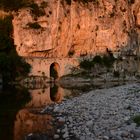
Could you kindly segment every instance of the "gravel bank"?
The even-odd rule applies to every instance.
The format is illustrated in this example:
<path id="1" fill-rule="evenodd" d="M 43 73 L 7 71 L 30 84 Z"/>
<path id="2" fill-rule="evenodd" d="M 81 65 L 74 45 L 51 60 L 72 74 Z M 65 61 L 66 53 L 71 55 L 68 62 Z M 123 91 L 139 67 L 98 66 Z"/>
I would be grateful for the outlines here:
<path id="1" fill-rule="evenodd" d="M 138 114 L 140 114 L 140 83 L 135 83 L 137 84 L 130 84 L 112 88 L 106 89 L 95 90 L 81 96 L 70 99 L 65 101 L 60 104 L 55 105 L 54 109 L 53 111 L 60 114 L 67 114 L 62 117 L 58 118 L 59 119 L 64 122 L 64 127 L 60 130 L 58 130 L 59 132 L 54 135 L 54 139 L 57 139 L 60 132 L 61 131 L 62 137 L 64 139 L 68 140 L 68 139 L 91 140 L 140 140 L 140 127 L 136 126 L 136 124 L 132 121 L 132 117 Z M 75 138 L 72 137 L 75 136 Z"/>

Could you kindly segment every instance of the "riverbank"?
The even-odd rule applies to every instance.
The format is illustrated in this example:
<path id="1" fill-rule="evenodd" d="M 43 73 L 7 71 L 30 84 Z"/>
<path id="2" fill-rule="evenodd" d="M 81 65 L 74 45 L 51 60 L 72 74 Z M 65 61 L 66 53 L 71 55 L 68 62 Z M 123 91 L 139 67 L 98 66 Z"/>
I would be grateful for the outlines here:
<path id="1" fill-rule="evenodd" d="M 61 130 L 58 129 L 54 135 L 54 139 L 60 139 L 58 138 L 67 139 L 71 139 L 75 136 L 75 139 L 84 140 L 139 140 L 140 138 L 140 127 L 136 126 L 136 123 L 134 123 L 132 118 L 135 116 L 140 114 L 140 83 L 137 83 L 133 84 L 129 84 L 121 86 L 105 89 L 101 89 L 95 90 L 74 98 L 65 101 L 60 104 L 56 104 L 53 111 L 63 117 L 58 118 L 64 122 L 64 128 L 63 126 Z M 47 107 L 45 111 L 47 114 Z"/>

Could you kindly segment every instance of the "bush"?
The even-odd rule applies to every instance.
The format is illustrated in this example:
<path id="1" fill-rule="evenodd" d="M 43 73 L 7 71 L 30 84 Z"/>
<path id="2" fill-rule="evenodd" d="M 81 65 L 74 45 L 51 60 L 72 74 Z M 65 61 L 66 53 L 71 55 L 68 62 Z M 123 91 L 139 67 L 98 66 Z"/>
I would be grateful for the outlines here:
<path id="1" fill-rule="evenodd" d="M 104 55 L 102 59 L 103 59 L 103 64 L 108 68 L 112 67 L 113 63 L 114 63 L 115 59 L 113 56 L 113 54 L 108 54 L 110 55 Z"/>
<path id="2" fill-rule="evenodd" d="M 90 2 L 97 3 L 98 3 L 98 0 L 77 0 L 77 1 L 82 3 L 85 4 Z"/>
<path id="3" fill-rule="evenodd" d="M 134 122 L 139 126 L 140 126 L 140 115 L 136 115 L 133 119 Z"/>
<path id="4" fill-rule="evenodd" d="M 93 60 L 93 63 L 102 65 L 103 63 L 102 57 L 98 55 L 97 55 L 93 58 L 92 62 Z"/>
<path id="5" fill-rule="evenodd" d="M 15 49 L 14 42 L 12 36 L 12 29 L 13 31 L 12 22 L 12 18 L 13 17 L 9 16 L 2 19 L 0 19 L 0 52 L 0 72 L 2 75 L 3 80 L 4 84 L 6 84 L 11 81 L 14 81 L 16 77 L 23 76 L 27 75 L 30 70 L 30 65 L 28 64 L 19 56 L 18 55 Z"/>
<path id="6" fill-rule="evenodd" d="M 120 75 L 119 71 L 114 71 L 113 74 L 113 76 L 119 78 L 120 76 Z"/>
<path id="7" fill-rule="evenodd" d="M 24 7 L 26 7 L 30 1 L 31 0 L 0 0 L 0 8 L 2 8 L 7 11 L 11 10 L 15 10 L 16 11 L 21 8 Z"/>
<path id="8" fill-rule="evenodd" d="M 85 4 L 90 2 L 97 3 L 98 3 L 98 0 L 75 0 L 73 1 L 77 1 L 77 2 Z M 71 5 L 72 0 L 65 0 L 68 5 Z"/>
<path id="9" fill-rule="evenodd" d="M 42 8 L 46 8 L 48 6 L 48 2 L 43 1 L 40 6 Z"/>
<path id="10" fill-rule="evenodd" d="M 68 56 L 71 57 L 74 55 L 75 51 L 74 50 L 71 50 L 68 52 Z"/>
<path id="11" fill-rule="evenodd" d="M 108 55 L 105 55 L 102 57 L 98 55 L 96 56 L 91 60 L 84 60 L 80 62 L 80 67 L 84 69 L 87 69 L 88 70 L 92 68 L 97 64 L 101 66 L 104 66 L 108 68 L 111 68 L 115 60 L 115 59 L 112 54 Z"/>
<path id="12" fill-rule="evenodd" d="M 33 23 L 29 22 L 27 25 L 31 28 L 34 29 L 40 29 L 41 27 L 37 22 Z"/>
<path id="13" fill-rule="evenodd" d="M 93 65 L 92 61 L 88 60 L 84 60 L 80 62 L 80 67 L 84 69 L 89 70 L 93 67 Z"/>
<path id="14" fill-rule="evenodd" d="M 65 0 L 68 5 L 71 5 L 71 0 Z"/>
<path id="15" fill-rule="evenodd" d="M 45 13 L 44 9 L 41 8 L 37 5 L 39 4 L 33 3 L 28 6 L 32 9 L 31 10 L 32 15 L 37 16 L 38 17 L 46 15 L 45 14 Z"/>

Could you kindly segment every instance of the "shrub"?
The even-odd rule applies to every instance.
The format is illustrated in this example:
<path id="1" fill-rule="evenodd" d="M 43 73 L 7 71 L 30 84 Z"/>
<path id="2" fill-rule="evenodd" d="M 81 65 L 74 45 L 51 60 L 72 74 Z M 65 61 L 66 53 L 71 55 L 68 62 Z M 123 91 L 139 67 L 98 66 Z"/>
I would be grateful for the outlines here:
<path id="1" fill-rule="evenodd" d="M 113 12 L 111 13 L 110 14 L 110 18 L 111 18 L 115 16 L 115 13 Z"/>
<path id="2" fill-rule="evenodd" d="M 48 2 L 43 1 L 40 6 L 42 8 L 46 8 L 48 6 Z"/>
<path id="3" fill-rule="evenodd" d="M 120 76 L 120 75 L 119 71 L 114 71 L 113 74 L 113 76 L 119 78 Z"/>
<path id="4" fill-rule="evenodd" d="M 140 126 L 140 115 L 136 115 L 133 119 L 134 122 L 139 126 Z"/>
<path id="5" fill-rule="evenodd" d="M 44 9 L 41 8 L 37 5 L 39 4 L 33 3 L 28 6 L 31 8 L 31 12 L 33 15 L 38 17 L 46 15 L 45 14 L 45 13 Z"/>
<path id="6" fill-rule="evenodd" d="M 80 67 L 84 69 L 87 69 L 88 70 L 92 68 L 97 64 L 101 66 L 104 66 L 108 68 L 111 68 L 115 60 L 115 58 L 114 58 L 112 53 L 108 54 L 110 55 L 105 55 L 102 57 L 98 55 L 95 56 L 92 60 L 88 60 L 88 58 L 86 61 L 86 59 L 80 62 Z"/>
<path id="7" fill-rule="evenodd" d="M 71 50 L 68 52 L 68 56 L 71 57 L 74 55 L 75 51 L 74 50 Z"/>
<path id="8" fill-rule="evenodd" d="M 65 0 L 68 5 L 71 5 L 71 0 Z"/>
<path id="9" fill-rule="evenodd" d="M 80 3 L 81 3 L 85 4 L 90 2 L 97 3 L 98 3 L 98 0 L 74 0 L 76 1 Z M 72 0 L 65 0 L 68 5 L 71 5 Z"/>
<path id="10" fill-rule="evenodd" d="M 135 0 L 128 0 L 129 5 L 130 4 L 134 4 L 135 2 Z"/>
<path id="11" fill-rule="evenodd" d="M 93 58 L 92 62 L 93 60 L 93 63 L 99 64 L 103 64 L 103 61 L 101 56 L 97 55 Z"/>
<path id="12" fill-rule="evenodd" d="M 80 67 L 84 69 L 89 70 L 93 67 L 93 65 L 92 61 L 88 60 L 84 60 L 80 62 Z"/>
<path id="13" fill-rule="evenodd" d="M 30 1 L 31 0 L 0 0 L 0 8 L 2 8 L 8 11 L 11 10 L 15 10 L 15 11 L 23 7 L 26 7 Z"/>
<path id="14" fill-rule="evenodd" d="M 97 3 L 98 3 L 98 0 L 77 0 L 77 1 L 82 3 L 85 4 L 90 2 Z"/>
<path id="15" fill-rule="evenodd" d="M 112 67 L 113 64 L 115 60 L 115 58 L 114 58 L 112 53 L 107 54 L 109 55 L 104 55 L 102 59 L 103 59 L 103 64 L 108 68 Z"/>
<path id="16" fill-rule="evenodd" d="M 40 29 L 41 27 L 37 22 L 33 23 L 29 22 L 27 25 L 31 28 L 34 29 Z"/>
<path id="17" fill-rule="evenodd" d="M 13 17 L 9 16 L 2 19 L 0 19 L 0 52 L 0 72 L 2 75 L 2 77 L 5 85 L 7 83 L 10 81 L 14 81 L 16 77 L 23 76 L 27 75 L 30 69 L 30 65 L 25 62 L 22 58 L 18 56 L 16 51 L 15 49 L 14 42 L 12 36 L 12 29 L 13 31 L 12 22 L 12 18 Z"/>

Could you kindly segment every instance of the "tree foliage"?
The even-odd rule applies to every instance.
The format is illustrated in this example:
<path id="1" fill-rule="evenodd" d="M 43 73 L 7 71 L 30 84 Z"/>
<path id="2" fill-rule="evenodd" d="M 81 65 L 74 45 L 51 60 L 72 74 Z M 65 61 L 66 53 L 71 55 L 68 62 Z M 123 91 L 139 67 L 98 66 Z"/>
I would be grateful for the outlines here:
<path id="1" fill-rule="evenodd" d="M 12 32 L 13 28 L 12 23 L 12 17 L 10 16 L 8 16 L 3 19 L 0 19 L 0 74 L 2 75 L 4 83 L 6 83 L 10 81 L 14 81 L 16 77 L 23 76 L 27 75 L 27 74 L 30 70 L 30 65 L 28 64 L 19 56 L 18 55 L 15 48 L 14 43 L 12 36 Z"/>
<path id="2" fill-rule="evenodd" d="M 97 55 L 92 59 L 86 59 L 80 62 L 80 67 L 84 69 L 89 70 L 92 68 L 94 68 L 94 66 L 98 64 L 98 65 L 107 67 L 108 68 L 112 67 L 113 64 L 115 60 L 115 58 L 114 58 L 112 53 L 107 53 L 109 54 L 105 55 L 102 57 L 98 55 Z"/>
<path id="3" fill-rule="evenodd" d="M 27 5 L 30 1 L 31 0 L 0 0 L 0 8 L 10 11 L 8 10 L 17 10 Z"/>

